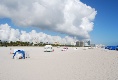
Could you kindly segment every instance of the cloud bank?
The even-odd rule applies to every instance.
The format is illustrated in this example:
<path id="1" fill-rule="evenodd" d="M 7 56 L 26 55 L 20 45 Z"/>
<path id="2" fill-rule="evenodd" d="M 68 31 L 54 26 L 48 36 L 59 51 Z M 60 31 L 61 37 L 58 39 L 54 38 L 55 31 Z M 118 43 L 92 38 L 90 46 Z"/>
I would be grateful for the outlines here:
<path id="1" fill-rule="evenodd" d="M 83 3 L 79 0 L 0 0 L 0 18 L 10 18 L 14 24 L 18 26 L 27 27 L 31 26 L 38 27 L 41 29 L 47 29 L 53 31 L 55 31 L 66 34 L 68 35 L 77 37 L 79 39 L 86 39 L 90 38 L 89 33 L 90 32 L 93 30 L 94 23 L 93 22 L 97 13 L 97 11 L 93 8 L 90 7 Z M 27 34 L 24 32 L 22 32 L 22 34 Z M 17 36 L 20 33 L 16 34 Z M 11 34 L 14 35 L 16 35 L 15 34 Z"/>
<path id="2" fill-rule="evenodd" d="M 32 31 L 27 33 L 26 31 L 19 31 L 21 30 L 10 28 L 12 27 L 7 24 L 1 24 L 0 27 L 0 34 L 1 32 L 0 36 L 0 40 L 3 41 L 8 41 L 8 42 L 12 41 L 16 41 L 31 42 L 36 43 L 36 42 L 40 43 L 41 42 L 48 43 L 46 42 L 51 43 L 53 43 L 58 42 L 62 44 L 71 44 L 71 42 L 75 42 L 77 40 L 71 37 L 67 36 L 66 36 L 63 38 L 62 38 L 59 36 L 54 36 L 48 35 L 42 32 L 39 32 L 39 33 L 34 30 L 32 30 Z"/>

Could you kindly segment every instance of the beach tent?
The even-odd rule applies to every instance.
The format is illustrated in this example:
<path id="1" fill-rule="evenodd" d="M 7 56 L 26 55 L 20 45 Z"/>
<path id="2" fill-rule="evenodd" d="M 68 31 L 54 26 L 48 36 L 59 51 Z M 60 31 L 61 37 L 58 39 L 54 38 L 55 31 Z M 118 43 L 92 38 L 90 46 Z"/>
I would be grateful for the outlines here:
<path id="1" fill-rule="evenodd" d="M 17 59 L 25 59 L 25 51 L 22 49 L 14 49 L 14 51 L 13 60 L 14 58 Z"/>
<path id="2" fill-rule="evenodd" d="M 117 52 L 118 50 L 118 45 L 116 48 Z"/>
<path id="3" fill-rule="evenodd" d="M 53 52 L 54 50 L 52 47 L 52 45 L 45 45 L 44 48 L 44 52 Z"/>
<path id="4" fill-rule="evenodd" d="M 117 46 L 106 46 L 105 49 L 112 50 L 116 50 Z"/>

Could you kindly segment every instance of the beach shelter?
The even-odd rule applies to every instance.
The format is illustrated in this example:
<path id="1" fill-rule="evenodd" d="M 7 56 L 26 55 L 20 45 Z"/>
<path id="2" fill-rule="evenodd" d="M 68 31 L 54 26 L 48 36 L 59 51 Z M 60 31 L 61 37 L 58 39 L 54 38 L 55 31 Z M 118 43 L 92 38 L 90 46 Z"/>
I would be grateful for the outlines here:
<path id="1" fill-rule="evenodd" d="M 17 59 L 25 59 L 25 51 L 21 49 L 15 49 L 14 51 L 13 60 L 14 58 Z"/>
<path id="2" fill-rule="evenodd" d="M 53 52 L 54 50 L 52 46 L 53 45 L 45 45 L 44 48 L 44 52 Z"/>
<path id="3" fill-rule="evenodd" d="M 116 50 L 117 46 L 106 46 L 105 49 L 112 50 Z"/>

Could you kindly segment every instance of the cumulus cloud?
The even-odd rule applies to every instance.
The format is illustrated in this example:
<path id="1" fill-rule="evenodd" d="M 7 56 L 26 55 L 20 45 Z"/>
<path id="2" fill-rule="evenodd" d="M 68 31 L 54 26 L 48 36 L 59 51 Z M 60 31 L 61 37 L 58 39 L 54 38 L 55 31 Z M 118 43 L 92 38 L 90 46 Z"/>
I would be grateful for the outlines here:
<path id="1" fill-rule="evenodd" d="M 90 32 L 93 30 L 94 23 L 93 22 L 95 17 L 97 13 L 97 11 L 93 8 L 83 3 L 79 0 L 11 0 L 0 0 L 0 18 L 10 18 L 16 25 L 21 26 L 27 27 L 31 26 L 38 27 L 42 29 L 46 29 L 54 31 L 58 31 L 58 32 L 73 36 L 75 36 L 79 39 L 86 39 L 90 38 L 89 33 Z M 23 35 L 27 33 L 23 32 L 22 32 Z M 49 35 L 48 38 L 50 38 Z M 33 34 L 32 32 L 31 34 Z M 12 35 L 14 35 L 13 33 Z M 27 36 L 28 38 L 28 35 Z"/>
<path id="2" fill-rule="evenodd" d="M 27 33 L 26 31 L 21 31 L 17 29 L 13 29 L 12 27 L 7 24 L 1 24 L 0 27 L 0 34 L 1 32 L 0 36 L 0 40 L 3 41 L 8 41 L 8 42 L 12 41 L 16 41 L 31 42 L 35 43 L 38 42 L 38 43 L 42 42 L 47 43 L 45 42 L 51 43 L 60 42 L 58 43 L 65 44 L 71 44 L 71 42 L 75 42 L 77 40 L 71 37 L 67 36 L 66 36 L 63 38 L 62 38 L 59 36 L 53 36 L 46 34 L 42 32 L 39 32 L 39 33 L 34 30 L 32 30 L 32 31 Z"/>

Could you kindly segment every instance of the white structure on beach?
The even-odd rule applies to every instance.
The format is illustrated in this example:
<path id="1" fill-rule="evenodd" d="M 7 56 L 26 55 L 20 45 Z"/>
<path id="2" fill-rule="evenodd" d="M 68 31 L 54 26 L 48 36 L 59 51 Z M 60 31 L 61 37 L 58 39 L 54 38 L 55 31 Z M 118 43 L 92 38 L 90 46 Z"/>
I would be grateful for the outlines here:
<path id="1" fill-rule="evenodd" d="M 44 47 L 44 52 L 53 52 L 54 50 L 52 47 L 52 45 L 47 45 L 45 46 Z"/>

